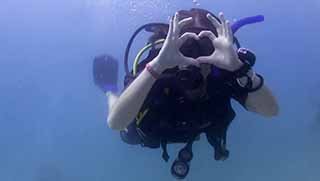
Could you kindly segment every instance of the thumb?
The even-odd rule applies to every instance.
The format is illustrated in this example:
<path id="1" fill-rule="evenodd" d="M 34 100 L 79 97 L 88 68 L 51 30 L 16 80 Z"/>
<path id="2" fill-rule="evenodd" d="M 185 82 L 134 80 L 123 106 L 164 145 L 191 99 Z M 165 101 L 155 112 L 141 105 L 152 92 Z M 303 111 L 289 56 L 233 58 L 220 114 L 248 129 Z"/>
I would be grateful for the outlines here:
<path id="1" fill-rule="evenodd" d="M 211 58 L 207 56 L 201 56 L 197 58 L 196 61 L 200 64 L 206 63 L 210 63 Z"/>
<path id="2" fill-rule="evenodd" d="M 198 67 L 200 67 L 200 64 L 196 59 L 188 57 L 183 57 L 184 60 L 183 61 L 182 66 L 187 66 L 192 65 Z"/>

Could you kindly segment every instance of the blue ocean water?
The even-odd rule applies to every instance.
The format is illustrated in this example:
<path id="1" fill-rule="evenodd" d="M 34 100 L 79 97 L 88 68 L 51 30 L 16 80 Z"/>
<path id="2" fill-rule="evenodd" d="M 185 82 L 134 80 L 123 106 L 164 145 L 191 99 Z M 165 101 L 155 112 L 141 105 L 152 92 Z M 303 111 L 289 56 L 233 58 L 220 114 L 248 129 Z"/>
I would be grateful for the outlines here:
<path id="1" fill-rule="evenodd" d="M 255 51 L 258 56 L 256 70 L 264 75 L 266 82 L 278 99 L 280 107 L 280 115 L 270 120 L 244 111 L 239 105 L 233 104 L 238 114 L 229 130 L 228 147 L 232 153 L 226 162 L 216 162 L 213 158 L 213 151 L 204 139 L 195 144 L 191 171 L 186 180 L 191 181 L 209 180 L 232 181 L 302 181 L 315 181 L 320 179 L 319 165 L 320 161 L 320 100 L 318 88 L 320 89 L 319 62 L 318 54 L 320 50 L 318 43 L 320 29 L 319 20 L 320 0 L 303 1 L 233 0 L 224 1 L 210 0 L 198 0 L 196 4 L 190 0 L 130 0 L 126 1 L 112 0 L 32 0 L 26 1 L 2 0 L 0 8 L 0 147 L 0 181 L 104 181 L 153 180 L 158 181 L 173 180 L 169 172 L 170 166 L 161 159 L 161 151 L 131 146 L 122 143 L 117 132 L 111 130 L 106 126 L 107 106 L 106 98 L 94 85 L 92 79 L 92 60 L 96 55 L 108 53 L 121 60 L 128 40 L 135 29 L 146 22 L 166 22 L 175 11 L 195 7 L 207 9 L 215 13 L 223 11 L 229 20 L 259 14 L 265 15 L 266 22 L 241 29 L 237 36 L 243 45 Z M 174 158 L 180 146 L 169 146 L 169 153 Z M 145 40 L 145 36 L 136 42 L 136 47 L 141 47 Z M 123 67 L 121 67 L 120 84 L 123 78 Z"/>

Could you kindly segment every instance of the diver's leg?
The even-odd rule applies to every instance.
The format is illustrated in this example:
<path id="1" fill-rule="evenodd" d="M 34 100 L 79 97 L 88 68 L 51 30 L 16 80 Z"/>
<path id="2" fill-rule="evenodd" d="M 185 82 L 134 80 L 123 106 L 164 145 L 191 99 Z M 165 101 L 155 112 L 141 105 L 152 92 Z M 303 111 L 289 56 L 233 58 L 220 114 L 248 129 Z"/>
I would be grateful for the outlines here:
<path id="1" fill-rule="evenodd" d="M 223 144 L 223 141 L 221 136 L 214 134 L 210 133 L 206 133 L 207 139 L 210 144 L 211 144 L 214 149 L 214 156 L 215 160 L 222 160 L 222 161 L 226 160 L 229 156 L 229 152 L 225 147 Z"/>

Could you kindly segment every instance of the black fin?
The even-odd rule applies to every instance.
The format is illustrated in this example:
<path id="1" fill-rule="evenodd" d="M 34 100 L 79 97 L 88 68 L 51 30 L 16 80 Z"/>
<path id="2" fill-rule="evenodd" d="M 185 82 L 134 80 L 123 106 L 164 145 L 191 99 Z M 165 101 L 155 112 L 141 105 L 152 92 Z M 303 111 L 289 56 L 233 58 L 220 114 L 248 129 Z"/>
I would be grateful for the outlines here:
<path id="1" fill-rule="evenodd" d="M 118 60 L 113 57 L 109 55 L 105 54 L 105 55 L 98 56 L 94 58 L 93 65 L 93 76 L 95 85 L 100 88 L 103 92 L 112 91 L 112 92 L 117 91 L 118 75 L 118 69 L 119 65 Z"/>

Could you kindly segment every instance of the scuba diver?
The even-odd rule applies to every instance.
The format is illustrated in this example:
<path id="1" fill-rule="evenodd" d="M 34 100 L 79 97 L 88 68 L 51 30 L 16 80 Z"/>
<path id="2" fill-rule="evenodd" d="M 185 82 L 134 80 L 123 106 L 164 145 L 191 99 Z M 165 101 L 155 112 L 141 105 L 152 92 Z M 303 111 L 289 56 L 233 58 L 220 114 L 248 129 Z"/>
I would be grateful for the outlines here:
<path id="1" fill-rule="evenodd" d="M 179 10 L 170 20 L 170 24 L 160 23 L 150 23 L 141 27 L 133 34 L 126 49 L 124 61 L 126 74 L 124 82 L 124 89 L 120 95 L 117 92 L 116 84 L 117 78 L 113 76 L 117 74 L 117 60 L 108 55 L 95 57 L 93 70 L 95 83 L 107 95 L 109 112 L 107 122 L 110 128 L 120 131 L 120 136 L 124 142 L 133 145 L 140 145 L 151 148 L 163 148 L 162 158 L 167 162 L 169 158 L 167 151 L 167 144 L 178 143 L 186 144 L 180 151 L 171 168 L 172 175 L 178 179 L 183 179 L 187 176 L 193 156 L 192 147 L 193 143 L 200 138 L 200 134 L 204 133 L 209 143 L 213 147 L 215 160 L 225 160 L 230 156 L 227 147 L 227 129 L 236 115 L 231 105 L 231 99 L 235 99 L 247 110 L 268 117 L 277 116 L 279 107 L 276 100 L 269 88 L 265 85 L 263 77 L 254 71 L 253 67 L 256 59 L 255 54 L 246 48 L 242 48 L 238 40 L 234 35 L 242 26 L 263 21 L 264 17 L 260 15 L 242 19 L 230 25 L 221 12 L 217 18 L 213 13 L 203 9 Z M 137 34 L 143 30 L 152 33 L 146 45 L 136 56 L 131 72 L 128 66 L 128 59 L 130 48 Z M 145 52 L 149 53 L 140 63 L 141 58 Z"/>

